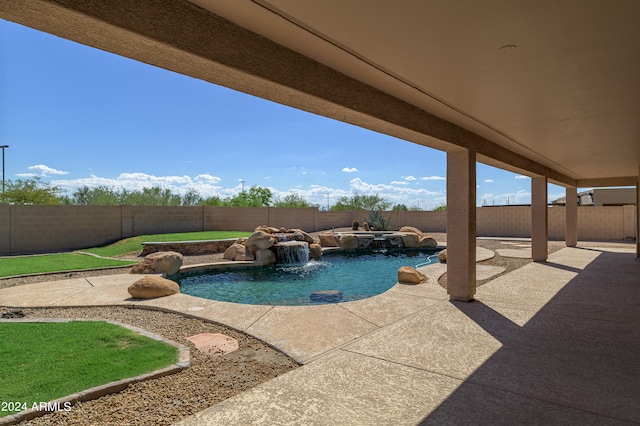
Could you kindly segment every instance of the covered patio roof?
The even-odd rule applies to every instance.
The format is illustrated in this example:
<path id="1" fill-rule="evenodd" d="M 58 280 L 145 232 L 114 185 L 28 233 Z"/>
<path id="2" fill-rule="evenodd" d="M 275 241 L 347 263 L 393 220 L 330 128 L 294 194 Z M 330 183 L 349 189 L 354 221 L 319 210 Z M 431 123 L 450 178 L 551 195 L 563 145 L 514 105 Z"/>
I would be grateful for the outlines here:
<path id="1" fill-rule="evenodd" d="M 551 182 L 578 187 L 637 184 L 640 162 L 640 50 L 640 28 L 635 19 L 640 13 L 640 3 L 633 0 L 606 2 L 600 0 L 523 2 L 507 0 L 409 1 L 400 2 L 372 1 L 206 0 L 164 2 L 132 1 L 19 0 L 0 4 L 0 17 L 72 40 L 312 112 L 365 127 L 445 151 L 463 147 L 475 151 L 478 161 L 519 173 L 546 176 Z"/>

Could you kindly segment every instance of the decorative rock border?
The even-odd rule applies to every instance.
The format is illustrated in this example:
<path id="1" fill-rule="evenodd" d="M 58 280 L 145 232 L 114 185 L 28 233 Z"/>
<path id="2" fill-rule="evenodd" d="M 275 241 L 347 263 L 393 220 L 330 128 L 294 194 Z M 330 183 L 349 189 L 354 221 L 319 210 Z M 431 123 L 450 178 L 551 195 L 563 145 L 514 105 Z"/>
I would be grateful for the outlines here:
<path id="1" fill-rule="evenodd" d="M 85 390 L 48 402 L 46 407 L 29 409 L 0 418 L 0 426 L 12 425 L 38 417 L 54 411 L 58 408 L 74 405 L 78 402 L 82 402 L 97 399 L 105 395 L 122 391 L 131 384 L 139 382 L 158 378 L 177 373 L 190 366 L 190 349 L 186 346 L 137 327 L 111 320 L 97 319 L 52 319 L 42 318 L 38 319 L 26 318 L 0 319 L 0 322 L 19 322 L 26 323 L 49 322 L 94 321 L 106 322 L 126 328 L 148 338 L 160 341 L 175 347 L 179 350 L 177 363 L 171 366 L 133 377 L 119 380 Z"/>

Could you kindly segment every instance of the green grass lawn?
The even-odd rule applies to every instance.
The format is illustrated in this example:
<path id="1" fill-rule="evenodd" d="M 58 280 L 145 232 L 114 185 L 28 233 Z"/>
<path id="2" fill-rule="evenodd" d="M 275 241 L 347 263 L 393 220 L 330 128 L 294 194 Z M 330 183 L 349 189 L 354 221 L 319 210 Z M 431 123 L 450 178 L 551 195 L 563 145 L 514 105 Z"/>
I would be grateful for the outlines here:
<path id="1" fill-rule="evenodd" d="M 104 268 L 115 266 L 123 266 L 138 263 L 136 262 L 97 258 L 92 256 L 72 253 L 66 254 L 57 254 L 0 258 L 0 277 L 43 273 L 47 273 Z"/>
<path id="2" fill-rule="evenodd" d="M 137 263 L 112 259 L 103 259 L 77 253 L 11 257 L 0 258 L 0 278 L 18 275 L 82 270 L 120 266 Z M 209 240 L 245 237 L 249 236 L 251 232 L 229 231 L 210 231 L 203 232 L 146 235 L 128 238 L 103 247 L 89 248 L 81 251 L 107 257 L 113 257 L 142 250 L 142 242 L 152 241 L 159 242 Z"/>
<path id="3" fill-rule="evenodd" d="M 102 321 L 74 321 L 63 323 L 0 323 L 0 375 L 2 382 L 0 389 L 0 401 L 25 403 L 29 409 L 33 403 L 46 402 L 83 390 L 114 381 L 146 373 L 175 364 L 178 359 L 178 349 L 174 347 L 138 334 L 128 329 Z M 6 411 L 0 411 L 0 417 L 13 413 Z"/>
<path id="4" fill-rule="evenodd" d="M 107 257 L 112 257 L 128 253 L 142 250 L 142 242 L 164 242 L 187 241 L 212 240 L 246 237 L 250 236 L 252 232 L 230 231 L 207 231 L 205 232 L 198 232 L 180 233 L 164 234 L 144 235 L 128 238 L 106 246 L 82 250 L 83 251 Z"/>

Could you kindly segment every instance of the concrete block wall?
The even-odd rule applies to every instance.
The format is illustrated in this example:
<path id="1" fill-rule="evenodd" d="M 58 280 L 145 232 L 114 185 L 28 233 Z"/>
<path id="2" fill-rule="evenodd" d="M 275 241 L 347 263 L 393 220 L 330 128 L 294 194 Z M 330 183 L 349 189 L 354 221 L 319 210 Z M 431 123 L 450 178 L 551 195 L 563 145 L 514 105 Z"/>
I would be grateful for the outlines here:
<path id="1" fill-rule="evenodd" d="M 478 236 L 513 237 L 530 237 L 531 233 L 531 209 L 527 206 L 506 206 L 504 207 L 485 207 L 477 208 L 477 214 L 476 218 L 477 222 L 476 230 Z"/>
<path id="2" fill-rule="evenodd" d="M 85 247 L 99 246 L 120 239 L 122 226 L 121 210 L 119 206 L 75 206 L 57 205 L 37 206 L 5 205 L 1 206 L 2 217 L 8 213 L 9 221 L 8 227 L 0 231 L 4 242 L 0 245 L 3 249 L 0 254 L 17 254 L 72 250 Z"/>
<path id="3" fill-rule="evenodd" d="M 0 255 L 5 254 L 11 253 L 11 241 L 12 219 L 11 215 L 12 211 L 12 206 L 8 204 L 4 203 L 0 203 Z"/>
<path id="4" fill-rule="evenodd" d="M 317 229 L 311 231 L 324 230 L 345 227 L 351 227 L 353 220 L 357 218 L 356 212 L 350 211 L 326 212 L 328 211 L 316 211 L 316 225 Z"/>
<path id="5" fill-rule="evenodd" d="M 368 218 L 368 213 L 351 211 L 335 212 L 320 211 L 315 208 L 299 209 L 254 208 L 201 206 L 194 207 L 86 206 L 28 206 L 0 204 L 0 255 L 11 255 L 71 250 L 97 246 L 135 235 L 214 230 L 251 231 L 260 225 L 303 229 L 309 232 L 335 228 L 350 227 L 355 218 L 361 222 Z M 617 206 L 595 207 L 578 207 L 578 239 L 583 241 L 594 240 L 619 240 L 632 238 L 636 235 L 636 206 Z M 525 206 L 509 206 L 503 207 L 477 208 L 477 236 L 529 237 L 531 232 L 531 217 L 530 208 Z M 416 227 L 426 232 L 446 232 L 446 212 L 424 212 L 399 211 L 395 212 L 383 212 L 384 217 L 391 217 L 391 227 L 396 228 L 407 225 Z M 549 238 L 557 240 L 564 240 L 565 207 L 549 207 Z"/>
<path id="6" fill-rule="evenodd" d="M 608 206 L 600 207 L 586 206 L 578 209 L 578 240 L 620 240 L 625 238 L 623 220 L 624 216 L 623 212 L 624 210 L 622 206 Z"/>
<path id="7" fill-rule="evenodd" d="M 204 215 L 208 219 L 205 223 L 206 230 L 239 231 L 251 231 L 260 225 L 268 225 L 269 221 L 269 212 L 267 208 L 220 207 L 208 206 Z"/>
<path id="8" fill-rule="evenodd" d="M 279 208 L 269 207 L 267 210 L 268 216 L 268 220 L 265 224 L 277 228 L 300 229 L 311 232 L 316 230 L 314 209 L 304 208 Z"/>
<path id="9" fill-rule="evenodd" d="M 548 208 L 548 231 L 549 239 L 554 240 L 564 240 L 565 236 L 565 228 L 566 216 L 565 207 L 556 206 Z"/>
<path id="10" fill-rule="evenodd" d="M 398 215 L 398 219 L 402 219 L 403 226 L 413 226 L 426 232 L 437 232 L 442 233 L 446 232 L 446 220 L 447 216 L 446 211 L 404 211 L 402 215 Z M 395 226 L 392 216 L 392 226 Z M 394 213 L 401 213 L 399 212 L 391 212 Z"/>
<path id="11" fill-rule="evenodd" d="M 629 205 L 625 205 L 623 208 L 623 230 L 624 238 L 627 239 L 633 238 L 637 233 L 636 231 L 638 222 L 637 217 L 637 211 L 635 206 Z"/>
<path id="12" fill-rule="evenodd" d="M 206 230 L 204 222 L 203 206 L 134 206 L 131 210 L 132 214 L 131 220 L 132 224 L 133 235 L 138 235 L 187 232 L 197 232 Z"/>

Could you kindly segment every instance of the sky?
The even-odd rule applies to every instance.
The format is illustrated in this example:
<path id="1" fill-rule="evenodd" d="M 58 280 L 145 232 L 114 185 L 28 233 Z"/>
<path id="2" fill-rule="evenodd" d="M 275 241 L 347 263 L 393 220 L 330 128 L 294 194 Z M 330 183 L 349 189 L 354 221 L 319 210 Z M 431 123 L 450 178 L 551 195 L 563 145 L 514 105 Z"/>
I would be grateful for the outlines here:
<path id="1" fill-rule="evenodd" d="M 27 179 L 36 176 L 72 195 L 76 188 L 104 186 L 116 189 L 139 190 L 145 187 L 161 186 L 181 195 L 194 188 L 203 196 L 229 197 L 254 185 L 269 188 L 279 199 L 293 193 L 325 209 L 343 196 L 377 194 L 392 203 L 427 210 L 446 204 L 446 153 L 299 110 L 92 48 L 0 19 L 0 145 L 10 145 L 5 151 L 5 176 L 7 180 Z M 477 205 L 530 204 L 530 178 L 481 164 L 477 164 Z M 564 196 L 564 188 L 549 184 L 549 200 Z"/>

